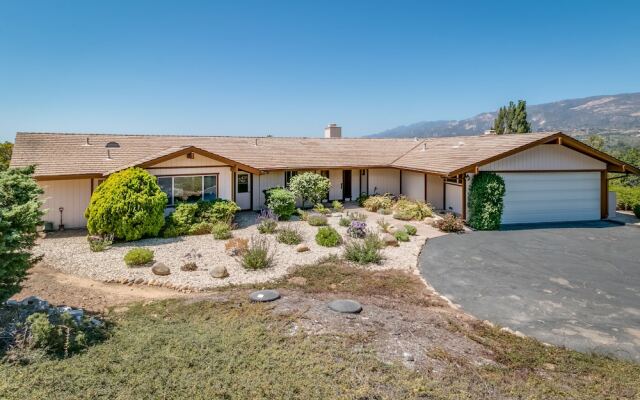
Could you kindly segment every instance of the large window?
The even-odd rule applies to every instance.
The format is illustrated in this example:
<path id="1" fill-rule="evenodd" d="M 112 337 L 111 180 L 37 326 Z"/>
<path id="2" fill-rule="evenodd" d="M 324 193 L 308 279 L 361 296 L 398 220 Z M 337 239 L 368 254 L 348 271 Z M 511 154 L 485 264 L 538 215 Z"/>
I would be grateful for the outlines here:
<path id="1" fill-rule="evenodd" d="M 179 202 L 195 202 L 199 200 L 211 201 L 216 199 L 218 194 L 217 185 L 217 175 L 195 176 L 186 176 L 164 177 L 158 177 L 158 183 L 162 190 L 167 194 L 168 200 L 168 205 L 174 205 Z"/>

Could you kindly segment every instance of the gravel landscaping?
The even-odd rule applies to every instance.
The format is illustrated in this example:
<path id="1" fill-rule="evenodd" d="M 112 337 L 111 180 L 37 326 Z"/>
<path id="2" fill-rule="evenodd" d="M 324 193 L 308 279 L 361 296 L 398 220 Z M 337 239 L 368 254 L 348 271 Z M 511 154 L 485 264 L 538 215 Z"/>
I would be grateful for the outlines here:
<path id="1" fill-rule="evenodd" d="M 43 255 L 43 264 L 62 272 L 106 282 L 160 286 L 186 291 L 196 291 L 220 286 L 261 283 L 282 277 L 293 267 L 314 262 L 320 258 L 330 255 L 341 255 L 344 247 L 321 247 L 314 240 L 318 228 L 300 220 L 279 222 L 279 227 L 295 227 L 300 233 L 309 251 L 297 252 L 296 246 L 278 243 L 274 234 L 259 234 L 255 222 L 256 212 L 242 212 L 237 215 L 238 228 L 232 231 L 234 238 L 250 238 L 255 235 L 267 237 L 274 255 L 274 266 L 263 270 L 246 270 L 240 264 L 238 259 L 225 253 L 225 240 L 215 240 L 212 235 L 187 236 L 166 239 L 162 238 L 145 239 L 133 242 L 117 243 L 104 252 L 91 252 L 86 237 L 86 231 L 71 231 L 50 233 L 47 237 L 38 241 L 35 253 Z M 398 247 L 387 247 L 382 250 L 385 259 L 379 264 L 368 265 L 369 269 L 391 269 L 416 270 L 418 256 L 427 238 L 439 236 L 443 233 L 421 221 L 406 222 L 351 206 L 342 213 L 335 213 L 328 217 L 329 225 L 334 228 L 348 241 L 347 228 L 339 225 L 340 218 L 348 211 L 366 214 L 368 228 L 379 232 L 377 221 L 382 218 L 400 229 L 406 224 L 415 225 L 418 233 L 407 242 L 400 242 Z M 137 247 L 143 247 L 154 251 L 154 260 L 168 266 L 170 275 L 159 276 L 152 273 L 151 266 L 127 267 L 123 258 L 128 251 Z M 192 255 L 191 260 L 198 264 L 195 271 L 181 270 L 181 266 L 185 264 L 187 255 Z M 229 277 L 214 278 L 211 271 L 222 266 L 226 268 Z"/>

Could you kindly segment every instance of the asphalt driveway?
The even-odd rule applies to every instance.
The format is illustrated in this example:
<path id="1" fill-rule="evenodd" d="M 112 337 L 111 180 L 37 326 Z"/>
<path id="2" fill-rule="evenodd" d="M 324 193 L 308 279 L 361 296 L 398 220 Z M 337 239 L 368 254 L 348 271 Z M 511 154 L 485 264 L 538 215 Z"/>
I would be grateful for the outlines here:
<path id="1" fill-rule="evenodd" d="M 439 292 L 477 318 L 488 320 L 535 337 L 544 342 L 562 345 L 582 351 L 594 351 L 640 361 L 640 228 L 603 222 L 592 222 L 580 224 L 557 224 L 541 226 L 522 226 L 496 232 L 475 232 L 459 235 L 448 235 L 430 240 L 421 254 L 419 264 L 423 276 Z"/>

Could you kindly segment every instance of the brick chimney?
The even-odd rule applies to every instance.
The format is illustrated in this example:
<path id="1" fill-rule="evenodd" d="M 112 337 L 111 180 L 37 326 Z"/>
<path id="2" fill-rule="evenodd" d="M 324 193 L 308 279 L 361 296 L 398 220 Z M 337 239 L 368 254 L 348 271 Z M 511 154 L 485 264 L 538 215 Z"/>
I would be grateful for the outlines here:
<path id="1" fill-rule="evenodd" d="M 337 126 L 337 124 L 329 124 L 324 130 L 324 137 L 327 138 L 341 138 L 341 127 Z"/>

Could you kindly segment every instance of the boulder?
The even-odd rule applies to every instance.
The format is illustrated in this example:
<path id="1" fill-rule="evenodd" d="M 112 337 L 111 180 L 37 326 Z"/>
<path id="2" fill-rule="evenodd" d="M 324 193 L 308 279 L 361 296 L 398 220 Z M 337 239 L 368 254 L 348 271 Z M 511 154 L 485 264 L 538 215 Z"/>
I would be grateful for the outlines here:
<path id="1" fill-rule="evenodd" d="M 436 221 L 436 218 L 432 217 L 427 217 L 422 221 L 426 224 L 431 225 Z"/>
<path id="2" fill-rule="evenodd" d="M 151 270 L 155 275 L 164 276 L 170 275 L 171 271 L 170 270 L 164 263 L 160 262 L 155 262 L 157 263 L 154 263 L 151 269 Z"/>
<path id="3" fill-rule="evenodd" d="M 212 268 L 210 274 L 213 278 L 217 278 L 220 279 L 225 278 L 229 276 L 228 272 L 225 266 L 217 265 Z"/>
<path id="4" fill-rule="evenodd" d="M 304 243 L 300 243 L 302 244 L 297 245 L 295 249 L 296 249 L 296 252 L 306 252 L 310 250 L 308 246 Z"/>
<path id="5" fill-rule="evenodd" d="M 398 246 L 398 242 L 396 238 L 392 235 L 388 233 L 385 234 L 381 236 L 383 237 L 381 238 L 383 242 L 386 246 Z"/>

